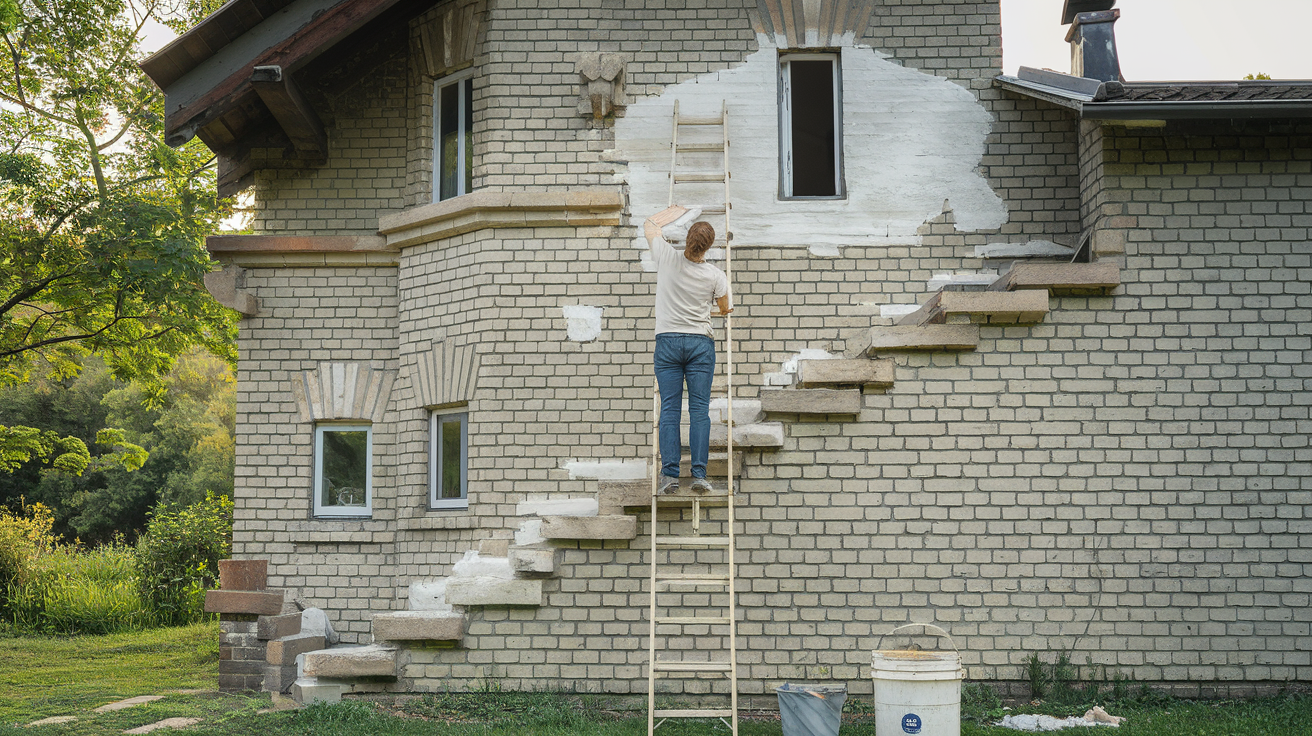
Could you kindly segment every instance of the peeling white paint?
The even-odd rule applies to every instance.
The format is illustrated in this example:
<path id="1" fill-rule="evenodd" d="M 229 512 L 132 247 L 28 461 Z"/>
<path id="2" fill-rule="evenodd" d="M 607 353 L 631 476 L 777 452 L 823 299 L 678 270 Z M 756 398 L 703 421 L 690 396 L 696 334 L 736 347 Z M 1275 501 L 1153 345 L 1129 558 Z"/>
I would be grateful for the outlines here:
<path id="1" fill-rule="evenodd" d="M 542 516 L 549 515 L 589 517 L 598 515 L 599 505 L 596 498 L 562 498 L 530 497 L 516 506 L 516 514 L 520 516 Z"/>
<path id="2" fill-rule="evenodd" d="M 563 306 L 562 311 L 566 320 L 568 340 L 576 342 L 587 343 L 595 341 L 600 337 L 602 326 L 602 308 L 582 305 Z"/>
<path id="3" fill-rule="evenodd" d="M 643 460 L 631 460 L 627 461 L 568 461 L 562 467 L 568 474 L 569 479 L 624 480 L 635 480 L 649 477 L 647 462 Z"/>
<path id="4" fill-rule="evenodd" d="M 435 580 L 415 581 L 409 586 L 408 609 L 414 611 L 452 611 L 451 605 L 445 602 L 446 578 Z"/>
<path id="5" fill-rule="evenodd" d="M 765 45 L 734 68 L 701 76 L 666 88 L 659 97 L 636 100 L 615 126 L 616 147 L 609 156 L 618 163 L 617 177 L 629 183 L 630 207 L 636 221 L 664 208 L 668 200 L 670 125 L 674 100 L 679 100 L 681 115 L 718 115 L 722 101 L 728 101 L 730 128 L 734 243 L 744 245 L 818 248 L 817 254 L 829 255 L 841 246 L 878 244 L 916 239 L 919 226 L 942 213 L 944 199 L 950 200 L 958 230 L 969 231 L 999 228 L 1006 220 L 1006 207 L 978 171 L 993 120 L 971 92 L 946 79 L 900 66 L 869 47 L 847 46 L 842 49 L 844 166 L 848 197 L 841 200 L 778 200 L 777 48 Z M 675 199 L 684 205 L 718 205 L 724 192 L 719 185 L 679 185 Z M 681 155 L 681 171 L 716 171 L 721 165 L 718 153 Z M 724 221 L 716 214 L 704 217 L 720 231 Z M 719 126 L 710 126 L 707 134 L 719 135 Z M 635 247 L 647 247 L 638 237 Z"/>
<path id="6" fill-rule="evenodd" d="M 539 519 L 531 519 L 522 523 L 519 528 L 514 534 L 514 541 L 517 546 L 525 546 L 543 543 L 547 540 L 541 534 L 542 521 Z"/>
<path id="7" fill-rule="evenodd" d="M 880 306 L 880 317 L 886 319 L 899 319 L 920 309 L 920 305 L 912 304 L 887 304 Z"/>
<path id="8" fill-rule="evenodd" d="M 475 550 L 468 550 L 463 558 L 455 563 L 452 577 L 485 577 L 509 579 L 514 577 L 508 558 L 504 557 L 483 557 Z"/>
<path id="9" fill-rule="evenodd" d="M 985 272 L 966 272 L 934 274 L 932 278 L 926 283 L 926 288 L 931 292 L 939 291 L 947 286 L 954 285 L 981 287 L 987 287 L 996 281 L 999 277 L 997 273 L 992 271 Z"/>
<path id="10" fill-rule="evenodd" d="M 975 247 L 974 256 L 978 258 L 1016 258 L 1039 257 L 1057 257 L 1068 258 L 1073 257 L 1076 249 L 1045 240 L 1032 240 L 1025 243 L 993 243 Z"/>

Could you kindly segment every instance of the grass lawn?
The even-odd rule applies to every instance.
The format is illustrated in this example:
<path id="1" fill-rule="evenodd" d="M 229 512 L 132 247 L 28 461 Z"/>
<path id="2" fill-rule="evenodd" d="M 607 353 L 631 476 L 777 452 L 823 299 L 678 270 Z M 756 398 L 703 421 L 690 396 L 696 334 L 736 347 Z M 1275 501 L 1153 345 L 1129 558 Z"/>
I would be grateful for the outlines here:
<path id="1" fill-rule="evenodd" d="M 0 736 L 27 735 L 106 736 L 171 717 L 201 718 L 203 722 L 184 731 L 189 736 L 372 736 L 379 734 L 402 736 L 639 736 L 646 733 L 645 714 L 607 710 L 605 698 L 547 693 L 507 693 L 430 695 L 378 701 L 354 700 L 331 706 L 276 711 L 268 694 L 227 694 L 215 692 L 218 656 L 216 624 L 115 635 L 68 638 L 0 637 Z M 1312 732 L 1312 697 L 1294 696 L 1260 701 L 1200 703 L 1173 701 L 1151 706 L 1108 707 L 1108 711 L 1131 719 L 1115 733 L 1119 736 L 1309 736 Z M 716 723 L 671 722 L 659 730 L 668 736 L 728 733 L 725 727 Z M 741 736 L 781 736 L 777 717 L 742 718 Z M 129 696 L 164 694 L 163 700 L 119 711 L 97 714 L 92 709 Z M 843 725 L 841 736 L 874 736 L 874 724 L 868 715 L 857 715 Z M 962 736 L 998 736 L 1019 732 L 967 722 Z M 29 728 L 25 723 L 51 716 L 76 716 L 77 722 Z"/>

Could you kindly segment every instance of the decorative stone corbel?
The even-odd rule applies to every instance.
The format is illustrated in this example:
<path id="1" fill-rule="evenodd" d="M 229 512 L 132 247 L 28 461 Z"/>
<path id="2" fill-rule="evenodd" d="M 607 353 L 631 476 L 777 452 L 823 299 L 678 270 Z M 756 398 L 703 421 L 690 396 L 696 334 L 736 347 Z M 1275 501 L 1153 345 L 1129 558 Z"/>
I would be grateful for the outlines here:
<path id="1" fill-rule="evenodd" d="M 218 303 L 226 307 L 236 310 L 244 316 L 253 316 L 258 313 L 259 301 L 254 295 L 244 290 L 246 270 L 230 263 L 218 271 L 210 272 L 204 276 L 205 286 Z"/>
<path id="2" fill-rule="evenodd" d="M 417 405 L 424 408 L 470 402 L 476 389 L 480 365 L 480 357 L 474 344 L 456 345 L 449 339 L 435 344 L 431 350 L 419 354 L 411 379 Z"/>
<path id="3" fill-rule="evenodd" d="M 597 127 L 604 125 L 606 120 L 613 117 L 616 109 L 624 106 L 623 92 L 625 64 L 624 58 L 621 54 L 594 52 L 583 55 L 577 62 L 577 68 L 581 78 L 581 96 L 578 106 L 578 113 L 590 116 L 592 124 Z"/>
<path id="4" fill-rule="evenodd" d="M 364 363 L 332 363 L 324 362 L 315 371 L 300 371 L 291 375 L 291 390 L 303 422 L 327 420 L 361 420 L 375 422 L 382 422 L 396 375 L 396 371 L 375 369 Z"/>
<path id="5" fill-rule="evenodd" d="M 414 38 L 418 42 L 421 61 L 427 76 L 436 79 L 471 65 L 474 59 L 480 19 L 483 9 L 483 0 L 458 0 L 441 6 L 417 24 L 417 34 Z"/>

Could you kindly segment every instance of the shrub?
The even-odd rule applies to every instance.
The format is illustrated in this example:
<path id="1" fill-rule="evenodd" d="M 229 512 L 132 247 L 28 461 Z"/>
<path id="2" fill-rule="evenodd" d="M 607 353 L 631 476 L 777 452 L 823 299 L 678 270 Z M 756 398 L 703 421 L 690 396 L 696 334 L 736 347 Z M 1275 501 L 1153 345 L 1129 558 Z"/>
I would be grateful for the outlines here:
<path id="1" fill-rule="evenodd" d="M 149 623 L 149 617 L 142 605 L 135 574 L 132 548 L 119 544 L 113 544 L 86 551 L 73 546 L 60 546 L 35 558 L 22 582 L 10 586 L 10 608 L 15 626 L 20 630 L 57 634 L 103 634 L 138 629 Z"/>
<path id="2" fill-rule="evenodd" d="M 22 583 L 36 558 L 55 548 L 56 540 L 51 531 L 54 523 L 53 514 L 49 508 L 39 503 L 25 505 L 19 514 L 14 514 L 5 509 L 0 509 L 0 609 L 9 609 L 8 591 L 11 586 Z"/>
<path id="3" fill-rule="evenodd" d="M 232 500 L 210 493 L 204 500 L 183 508 L 160 505 L 153 511 L 145 533 L 138 541 L 135 558 L 141 596 L 159 625 L 183 624 L 204 619 L 203 605 L 205 590 L 215 585 L 218 577 L 217 562 L 230 556 L 232 533 Z"/>

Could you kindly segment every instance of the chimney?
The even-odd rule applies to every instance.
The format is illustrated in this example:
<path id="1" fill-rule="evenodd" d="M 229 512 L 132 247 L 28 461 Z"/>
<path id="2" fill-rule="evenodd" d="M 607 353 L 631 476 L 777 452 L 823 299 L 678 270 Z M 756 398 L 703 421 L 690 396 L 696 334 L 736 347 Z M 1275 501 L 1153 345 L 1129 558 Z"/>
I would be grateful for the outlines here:
<path id="1" fill-rule="evenodd" d="M 1122 81 L 1114 33 L 1114 23 L 1120 16 L 1120 11 L 1113 9 L 1116 0 L 1066 0 L 1063 12 L 1063 23 L 1072 23 L 1066 39 L 1071 45 L 1072 61 L 1070 74 L 1100 81 Z"/>

